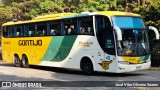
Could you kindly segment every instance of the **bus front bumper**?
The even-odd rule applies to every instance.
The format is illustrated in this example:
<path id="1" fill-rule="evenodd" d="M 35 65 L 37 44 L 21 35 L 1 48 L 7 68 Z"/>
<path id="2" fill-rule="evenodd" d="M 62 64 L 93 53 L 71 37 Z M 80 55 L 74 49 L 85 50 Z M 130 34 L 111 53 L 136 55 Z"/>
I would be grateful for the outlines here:
<path id="1" fill-rule="evenodd" d="M 134 71 L 145 70 L 150 68 L 151 62 L 150 60 L 149 62 L 148 62 L 141 64 L 124 64 L 118 63 L 117 67 L 116 68 L 116 73 L 130 72 Z"/>

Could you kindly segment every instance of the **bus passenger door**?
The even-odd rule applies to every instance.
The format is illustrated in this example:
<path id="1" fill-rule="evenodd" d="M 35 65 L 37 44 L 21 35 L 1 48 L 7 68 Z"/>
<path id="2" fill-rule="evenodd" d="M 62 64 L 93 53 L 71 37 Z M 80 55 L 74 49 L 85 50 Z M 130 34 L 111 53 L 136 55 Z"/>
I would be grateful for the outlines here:
<path id="1" fill-rule="evenodd" d="M 102 68 L 106 70 L 108 70 L 108 69 L 112 71 L 115 71 L 115 69 L 113 68 L 117 67 L 112 65 L 116 65 L 114 64 L 111 65 L 113 66 L 109 65 L 114 61 L 115 61 L 115 56 L 116 58 L 115 53 L 115 44 L 113 30 L 106 30 L 105 32 L 104 30 L 103 37 L 103 42 L 104 46 L 103 44 L 104 55 L 104 59 L 102 63 Z"/>
<path id="2" fill-rule="evenodd" d="M 96 16 L 96 27 L 97 37 L 99 44 L 102 49 L 104 53 L 104 58 L 102 62 L 102 68 L 106 70 L 110 69 L 111 70 L 112 70 L 110 64 L 114 61 L 116 56 L 114 55 L 116 55 L 115 52 L 115 45 L 114 32 L 112 28 L 111 29 L 111 24 L 109 18 L 105 16 Z"/>

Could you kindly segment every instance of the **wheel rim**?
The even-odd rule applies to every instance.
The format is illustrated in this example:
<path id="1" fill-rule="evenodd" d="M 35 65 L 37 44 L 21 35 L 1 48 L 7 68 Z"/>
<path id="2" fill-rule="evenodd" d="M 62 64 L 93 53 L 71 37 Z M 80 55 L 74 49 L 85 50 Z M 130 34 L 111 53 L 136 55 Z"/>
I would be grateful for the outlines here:
<path id="1" fill-rule="evenodd" d="M 27 59 L 28 61 L 27 57 L 23 56 L 22 59 L 22 66 L 26 68 L 30 67 L 28 65 L 28 63 Z"/>
<path id="2" fill-rule="evenodd" d="M 20 62 L 19 58 L 15 57 L 14 58 L 15 64 L 18 68 L 20 66 Z"/>
<path id="3" fill-rule="evenodd" d="M 93 68 L 91 63 L 90 62 L 86 62 L 85 64 L 84 62 L 84 71 L 87 73 L 91 73 Z"/>
<path id="4" fill-rule="evenodd" d="M 16 56 L 15 58 L 14 61 L 15 59 L 15 64 L 18 64 L 19 62 L 18 58 Z"/>
<path id="5" fill-rule="evenodd" d="M 22 62 L 24 66 L 26 63 L 25 59 L 26 58 L 22 57 Z"/>

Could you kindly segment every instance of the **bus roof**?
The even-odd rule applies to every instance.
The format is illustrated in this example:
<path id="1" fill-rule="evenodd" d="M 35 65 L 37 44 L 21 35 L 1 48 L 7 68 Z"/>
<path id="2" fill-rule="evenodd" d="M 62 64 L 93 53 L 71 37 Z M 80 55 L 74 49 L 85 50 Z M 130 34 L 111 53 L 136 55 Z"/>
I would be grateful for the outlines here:
<path id="1" fill-rule="evenodd" d="M 49 15 L 39 16 L 31 20 L 23 21 L 19 21 L 13 22 L 15 21 L 8 22 L 3 24 L 2 26 L 15 25 L 21 24 L 25 24 L 29 23 L 38 22 L 47 21 L 60 19 L 67 18 L 79 17 L 83 16 L 96 15 L 106 15 L 110 17 L 113 16 L 136 16 L 140 17 L 140 15 L 138 14 L 131 13 L 127 12 L 113 11 L 100 11 L 98 12 L 83 12 L 79 14 L 77 13 L 65 13 L 53 14 Z"/>
<path id="2" fill-rule="evenodd" d="M 102 14 L 107 15 L 111 17 L 112 16 L 131 16 L 140 17 L 140 15 L 138 14 L 127 12 L 113 11 L 101 11 L 99 12 L 98 13 L 98 14 Z"/>

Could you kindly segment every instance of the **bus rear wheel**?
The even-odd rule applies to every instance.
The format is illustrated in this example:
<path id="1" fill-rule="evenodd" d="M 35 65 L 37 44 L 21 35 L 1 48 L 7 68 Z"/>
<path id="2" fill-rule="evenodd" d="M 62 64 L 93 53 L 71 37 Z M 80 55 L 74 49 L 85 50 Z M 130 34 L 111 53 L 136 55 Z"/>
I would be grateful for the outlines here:
<path id="1" fill-rule="evenodd" d="M 83 59 L 82 58 L 81 64 L 81 68 L 83 72 L 83 73 L 88 75 L 93 74 L 94 70 L 93 69 L 93 65 L 91 61 L 92 60 L 90 60 L 87 58 Z"/>
<path id="2" fill-rule="evenodd" d="M 22 58 L 22 67 L 27 68 L 29 68 L 28 59 L 26 55 L 23 55 Z"/>
<path id="3" fill-rule="evenodd" d="M 15 55 L 14 58 L 14 63 L 16 67 L 21 67 L 22 66 L 22 62 L 19 58 L 19 56 Z"/>

